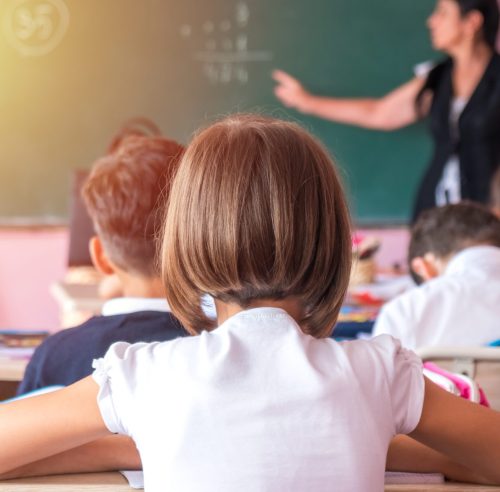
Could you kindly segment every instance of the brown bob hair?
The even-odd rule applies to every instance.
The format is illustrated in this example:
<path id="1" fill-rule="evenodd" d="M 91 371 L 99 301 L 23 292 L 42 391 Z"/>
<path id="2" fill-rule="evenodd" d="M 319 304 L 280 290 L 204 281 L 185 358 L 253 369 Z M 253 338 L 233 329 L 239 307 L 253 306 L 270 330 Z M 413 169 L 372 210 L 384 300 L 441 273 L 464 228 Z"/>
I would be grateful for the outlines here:
<path id="1" fill-rule="evenodd" d="M 348 285 L 351 261 L 350 221 L 344 193 L 332 161 L 320 143 L 296 124 L 255 115 L 234 115 L 226 118 L 201 131 L 187 148 L 172 187 L 164 232 L 162 259 L 162 274 L 168 300 L 173 312 L 192 334 L 214 327 L 214 322 L 205 316 L 200 306 L 201 297 L 206 293 L 224 302 L 235 303 L 244 308 L 259 299 L 278 300 L 293 296 L 301 301 L 305 314 L 300 323 L 303 330 L 316 337 L 328 337 L 331 333 Z"/>
<path id="2" fill-rule="evenodd" d="M 122 138 L 109 154 L 96 161 L 82 190 L 87 209 L 93 221 L 96 232 L 99 236 L 109 257 L 118 267 L 132 274 L 147 277 L 158 277 L 160 272 L 157 260 L 157 236 L 163 225 L 164 209 L 169 189 L 184 150 L 183 146 L 174 141 L 158 136 L 148 136 L 133 135 Z"/>

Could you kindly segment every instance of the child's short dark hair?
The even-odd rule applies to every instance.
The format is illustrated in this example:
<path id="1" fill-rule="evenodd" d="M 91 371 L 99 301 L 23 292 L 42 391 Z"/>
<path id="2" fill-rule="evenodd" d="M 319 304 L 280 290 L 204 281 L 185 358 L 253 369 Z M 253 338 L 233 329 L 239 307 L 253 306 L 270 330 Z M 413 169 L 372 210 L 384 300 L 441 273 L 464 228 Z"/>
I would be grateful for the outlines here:
<path id="1" fill-rule="evenodd" d="M 161 227 L 163 216 L 163 207 L 173 178 L 184 150 L 183 146 L 175 142 L 158 136 L 151 137 L 135 135 L 126 137 L 114 148 L 110 154 L 96 161 L 82 191 L 88 211 L 93 220 L 95 229 L 100 238 L 111 261 L 124 270 L 139 276 L 153 277 L 159 275 L 156 258 L 156 234 Z"/>
<path id="2" fill-rule="evenodd" d="M 173 185 L 164 232 L 163 253 L 163 278 L 167 297 L 174 313 L 192 334 L 214 326 L 200 308 L 200 298 L 205 292 L 224 302 L 236 303 L 244 308 L 256 299 L 281 299 L 295 296 L 302 303 L 305 317 L 299 321 L 304 331 L 316 337 L 330 336 L 346 291 L 350 274 L 351 254 L 350 220 L 343 190 L 335 167 L 323 146 L 298 125 L 255 115 L 234 115 L 214 124 L 197 135 L 187 148 Z"/>
<path id="3" fill-rule="evenodd" d="M 440 258 L 445 258 L 468 247 L 476 245 L 489 245 L 500 247 L 500 220 L 484 206 L 476 203 L 464 201 L 460 203 L 448 205 L 427 210 L 422 213 L 412 229 L 408 257 L 410 263 L 415 257 L 423 257 L 426 253 L 431 253 Z"/>

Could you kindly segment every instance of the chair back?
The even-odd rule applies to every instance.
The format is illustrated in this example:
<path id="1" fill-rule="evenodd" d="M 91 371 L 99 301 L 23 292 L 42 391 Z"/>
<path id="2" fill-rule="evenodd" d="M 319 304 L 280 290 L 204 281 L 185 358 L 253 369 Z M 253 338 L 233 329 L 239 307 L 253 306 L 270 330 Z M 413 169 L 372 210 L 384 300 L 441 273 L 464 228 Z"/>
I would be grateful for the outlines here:
<path id="1" fill-rule="evenodd" d="M 416 351 L 424 362 L 432 362 L 449 371 L 466 375 L 474 379 L 484 391 L 491 407 L 500 412 L 500 348 L 490 347 L 424 347 Z"/>

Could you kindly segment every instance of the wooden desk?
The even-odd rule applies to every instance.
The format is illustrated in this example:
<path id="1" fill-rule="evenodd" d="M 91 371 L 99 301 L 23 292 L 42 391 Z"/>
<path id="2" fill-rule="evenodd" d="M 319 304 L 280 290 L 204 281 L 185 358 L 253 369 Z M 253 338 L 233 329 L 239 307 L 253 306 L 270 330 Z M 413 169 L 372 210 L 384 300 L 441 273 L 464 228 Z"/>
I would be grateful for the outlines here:
<path id="1" fill-rule="evenodd" d="M 401 485 L 385 485 L 385 492 L 460 492 L 495 492 L 500 491 L 500 486 L 488 486 L 467 484 L 453 483 L 450 482 L 442 484 L 429 484 L 413 485 L 409 484 Z"/>
<path id="2" fill-rule="evenodd" d="M 22 379 L 24 374 L 25 368 L 28 363 L 28 359 L 16 359 L 0 358 L 0 401 L 13 397 L 16 393 L 17 387 L 19 383 Z"/>
<path id="3" fill-rule="evenodd" d="M 107 492 L 130 492 L 135 489 L 130 488 L 127 481 L 122 475 L 117 472 L 112 472 L 108 473 L 97 473 L 66 475 L 59 475 L 47 477 L 40 477 L 17 479 L 0 481 L 0 492 L 88 492 L 92 491 Z"/>
<path id="4" fill-rule="evenodd" d="M 23 378 L 24 372 L 26 367 L 28 363 L 28 359 L 18 359 L 0 358 L 0 382 L 20 382 Z"/>
<path id="5" fill-rule="evenodd" d="M 130 492 L 132 491 L 124 477 L 117 472 L 112 472 L 108 473 L 80 474 L 19 479 L 0 481 L 0 492 L 87 492 L 91 491 L 108 492 Z M 434 485 L 425 484 L 419 485 L 386 485 L 385 492 L 478 492 L 496 492 L 500 491 L 500 487 L 491 487 L 476 485 L 449 483 L 444 484 Z"/>

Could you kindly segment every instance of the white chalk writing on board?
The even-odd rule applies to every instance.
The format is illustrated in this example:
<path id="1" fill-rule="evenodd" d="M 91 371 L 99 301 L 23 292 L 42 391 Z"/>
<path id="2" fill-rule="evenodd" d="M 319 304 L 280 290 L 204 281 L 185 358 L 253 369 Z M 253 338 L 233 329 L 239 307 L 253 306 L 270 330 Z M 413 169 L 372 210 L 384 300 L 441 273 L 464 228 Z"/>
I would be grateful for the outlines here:
<path id="1" fill-rule="evenodd" d="M 247 30 L 251 20 L 251 14 L 248 5 L 241 0 L 235 6 L 233 18 L 228 18 L 215 21 L 209 18 L 203 22 L 200 30 L 203 36 L 203 46 L 198 46 L 193 56 L 195 60 L 201 64 L 203 75 L 213 84 L 228 84 L 234 82 L 244 85 L 249 81 L 250 69 L 251 64 L 271 61 L 273 57 L 272 51 L 264 50 L 249 50 L 249 42 Z M 192 37 L 195 31 L 192 25 L 186 23 L 180 27 L 180 35 L 186 40 Z"/>
<path id="2" fill-rule="evenodd" d="M 43 56 L 54 50 L 61 42 L 69 26 L 69 11 L 63 0 L 9 0 L 3 19 L 3 29 L 7 40 L 20 54 L 27 56 Z"/>

